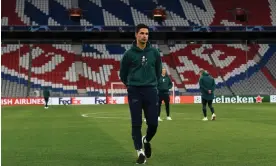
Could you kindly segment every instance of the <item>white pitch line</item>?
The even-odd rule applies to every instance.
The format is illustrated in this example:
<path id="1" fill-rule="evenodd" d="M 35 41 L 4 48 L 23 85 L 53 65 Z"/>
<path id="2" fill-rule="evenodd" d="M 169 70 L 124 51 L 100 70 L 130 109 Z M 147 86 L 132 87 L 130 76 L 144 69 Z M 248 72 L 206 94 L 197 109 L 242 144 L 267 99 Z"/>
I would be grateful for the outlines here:
<path id="1" fill-rule="evenodd" d="M 93 117 L 91 118 L 104 119 L 125 119 L 130 120 L 130 118 L 122 117 Z"/>
<path id="2" fill-rule="evenodd" d="M 125 118 L 124 115 L 125 117 L 125 113 L 118 113 L 102 112 L 95 112 L 91 113 L 81 114 L 82 117 L 86 117 L 97 118 Z M 103 116 L 101 115 L 106 115 L 104 114 L 108 114 L 107 116 Z M 116 116 L 111 116 L 114 115 Z M 119 115 L 121 116 L 118 116 Z"/>
<path id="3" fill-rule="evenodd" d="M 87 114 L 83 114 L 80 116 L 87 117 L 89 116 Z"/>
<path id="4" fill-rule="evenodd" d="M 82 117 L 86 118 L 103 119 L 123 119 L 128 120 L 132 119 L 130 117 L 126 117 L 126 114 L 123 112 L 109 113 L 111 112 L 90 112 L 92 113 L 81 114 Z M 201 118 L 193 118 L 187 117 L 183 116 L 185 117 L 178 117 L 177 119 L 173 119 L 173 121 L 180 121 L 184 120 L 195 121 L 201 121 Z M 217 119 L 219 120 L 232 120 L 231 118 L 223 117 L 221 118 Z M 174 114 L 182 115 L 182 116 L 187 113 L 181 112 L 175 112 Z M 163 117 L 163 121 L 167 121 L 164 119 Z M 108 114 L 107 116 L 102 116 L 105 115 Z M 114 115 L 116 116 L 111 116 Z M 144 118 L 143 116 L 143 118 L 142 121 Z M 158 122 L 161 123 L 163 122 Z M 211 121 L 210 119 L 209 121 Z"/>
<path id="5" fill-rule="evenodd" d="M 130 117 L 126 117 L 122 116 L 121 117 L 117 116 L 92 116 L 95 115 L 99 114 L 97 113 L 93 113 L 91 117 L 90 115 L 89 117 L 90 113 L 86 114 L 82 114 L 81 116 L 87 118 L 102 119 L 121 119 L 130 120 Z M 179 118 L 174 121 L 177 121 L 186 120 L 197 121 L 201 121 L 201 119 L 191 118 L 184 117 L 180 119 Z M 166 121 L 165 119 L 162 121 Z M 163 123 L 161 122 L 160 122 L 158 123 Z"/>
<path id="6" fill-rule="evenodd" d="M 80 116 L 87 118 L 91 118 L 106 119 L 128 119 L 129 121 L 130 118 L 123 117 L 109 116 L 104 116 L 106 117 L 100 116 L 89 116 L 89 114 L 83 114 Z M 92 114 L 95 115 L 97 114 Z"/>

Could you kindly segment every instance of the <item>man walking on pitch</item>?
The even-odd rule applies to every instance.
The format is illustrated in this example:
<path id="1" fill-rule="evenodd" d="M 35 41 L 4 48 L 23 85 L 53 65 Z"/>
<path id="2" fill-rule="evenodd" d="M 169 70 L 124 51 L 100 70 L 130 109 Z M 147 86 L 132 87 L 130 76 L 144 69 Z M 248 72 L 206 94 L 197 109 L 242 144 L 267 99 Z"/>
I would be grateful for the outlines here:
<path id="1" fill-rule="evenodd" d="M 148 26 L 139 23 L 136 27 L 135 35 L 136 39 L 131 48 L 125 52 L 121 61 L 120 70 L 120 76 L 121 80 L 127 87 L 128 95 L 128 99 L 131 117 L 132 127 L 132 137 L 134 144 L 136 150 L 138 155 L 138 159 L 136 161 L 137 164 L 142 164 L 146 162 L 146 158 L 151 158 L 151 146 L 150 142 L 156 133 L 158 125 L 158 93 L 157 86 L 159 78 L 161 74 L 162 64 L 160 55 L 159 51 L 151 46 L 148 40 L 149 33 Z M 148 125 L 146 136 L 142 136 L 141 128 L 142 126 L 142 110 L 144 110 L 145 117 Z M 144 150 L 142 149 L 144 144 Z"/>
<path id="2" fill-rule="evenodd" d="M 45 103 L 45 107 L 43 108 L 48 109 L 48 105 L 50 94 L 50 92 L 48 88 L 46 86 L 43 90 L 43 94 Z"/>
<path id="3" fill-rule="evenodd" d="M 161 110 L 162 101 L 166 102 L 165 103 L 167 118 L 167 120 L 172 120 L 170 116 L 170 98 L 169 91 L 172 87 L 172 82 L 168 75 L 166 74 L 166 70 L 164 67 L 162 70 L 162 74 L 160 78 L 158 83 L 159 97 L 159 109 L 158 120 L 161 121 L 163 120 L 160 118 Z"/>
<path id="4" fill-rule="evenodd" d="M 207 114 L 206 105 L 208 104 L 209 107 L 212 113 L 211 119 L 214 120 L 216 119 L 216 116 L 214 112 L 214 108 L 212 104 L 214 98 L 215 82 L 214 78 L 209 75 L 206 71 L 202 70 L 200 70 L 200 77 L 201 75 L 199 82 L 200 88 L 201 94 L 202 92 L 201 98 L 202 96 L 202 104 L 203 108 L 202 108 L 204 116 L 203 121 L 208 121 Z"/>

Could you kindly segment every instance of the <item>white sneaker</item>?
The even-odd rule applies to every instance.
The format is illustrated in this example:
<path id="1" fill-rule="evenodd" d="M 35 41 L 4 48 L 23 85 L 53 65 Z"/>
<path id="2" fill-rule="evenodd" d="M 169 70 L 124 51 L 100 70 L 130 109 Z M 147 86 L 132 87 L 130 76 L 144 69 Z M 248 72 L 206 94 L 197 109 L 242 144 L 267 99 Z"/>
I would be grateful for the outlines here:
<path id="1" fill-rule="evenodd" d="M 151 143 L 147 142 L 146 137 L 147 136 L 143 136 L 142 139 L 142 143 L 144 147 L 144 151 L 146 158 L 150 158 L 152 153 L 151 147 Z"/>
<path id="2" fill-rule="evenodd" d="M 168 120 L 172 120 L 172 118 L 170 117 L 165 118 Z"/>
<path id="3" fill-rule="evenodd" d="M 143 149 L 139 149 L 141 150 L 137 150 L 137 152 L 138 158 L 140 154 L 146 155 L 145 154 Z"/>
<path id="4" fill-rule="evenodd" d="M 146 162 L 146 157 L 144 152 L 141 148 L 141 150 L 137 150 L 137 153 L 138 157 L 136 161 L 136 164 L 145 164 Z"/>
<path id="5" fill-rule="evenodd" d="M 214 113 L 213 115 L 212 113 L 211 120 L 215 120 L 216 119 L 216 115 Z"/>
<path id="6" fill-rule="evenodd" d="M 201 120 L 206 121 L 208 121 L 208 119 L 209 118 L 205 117 Z"/>
<path id="7" fill-rule="evenodd" d="M 48 107 L 43 107 L 46 109 L 48 109 Z"/>
<path id="8" fill-rule="evenodd" d="M 159 117 L 158 117 L 158 121 L 164 121 Z"/>

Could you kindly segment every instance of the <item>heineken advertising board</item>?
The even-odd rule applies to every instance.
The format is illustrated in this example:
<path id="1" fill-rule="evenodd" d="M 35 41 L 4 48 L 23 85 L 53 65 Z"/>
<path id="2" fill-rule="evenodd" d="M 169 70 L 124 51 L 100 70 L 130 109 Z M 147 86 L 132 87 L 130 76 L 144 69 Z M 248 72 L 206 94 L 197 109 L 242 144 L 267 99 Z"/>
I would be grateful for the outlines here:
<path id="1" fill-rule="evenodd" d="M 214 98 L 213 103 L 257 103 L 268 102 L 272 102 L 270 96 L 266 95 L 250 96 L 243 96 L 236 95 L 238 96 L 215 96 L 215 100 Z M 201 103 L 201 96 L 195 96 L 194 99 L 194 103 Z M 275 103 L 276 101 L 276 95 L 275 97 Z"/>
<path id="2" fill-rule="evenodd" d="M 259 96 L 216 96 L 214 100 L 213 99 L 213 103 L 256 103 L 269 102 L 269 96 L 263 96 L 257 95 Z"/>

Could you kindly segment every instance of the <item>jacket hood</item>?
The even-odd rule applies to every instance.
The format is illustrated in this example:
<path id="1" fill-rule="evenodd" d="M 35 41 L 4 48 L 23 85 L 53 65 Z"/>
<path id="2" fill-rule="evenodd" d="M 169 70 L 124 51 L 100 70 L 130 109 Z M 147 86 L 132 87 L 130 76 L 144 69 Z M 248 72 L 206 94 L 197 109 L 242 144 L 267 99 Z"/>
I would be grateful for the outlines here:
<path id="1" fill-rule="evenodd" d="M 151 47 L 151 46 L 150 42 L 148 42 L 146 43 L 146 47 L 143 49 L 145 50 L 143 50 L 138 47 L 137 46 L 136 41 L 135 39 L 132 43 L 132 45 L 131 49 L 134 51 L 140 52 L 144 51 L 148 51 Z"/>
<path id="2" fill-rule="evenodd" d="M 209 73 L 205 71 L 202 73 L 202 76 L 209 76 Z"/>

